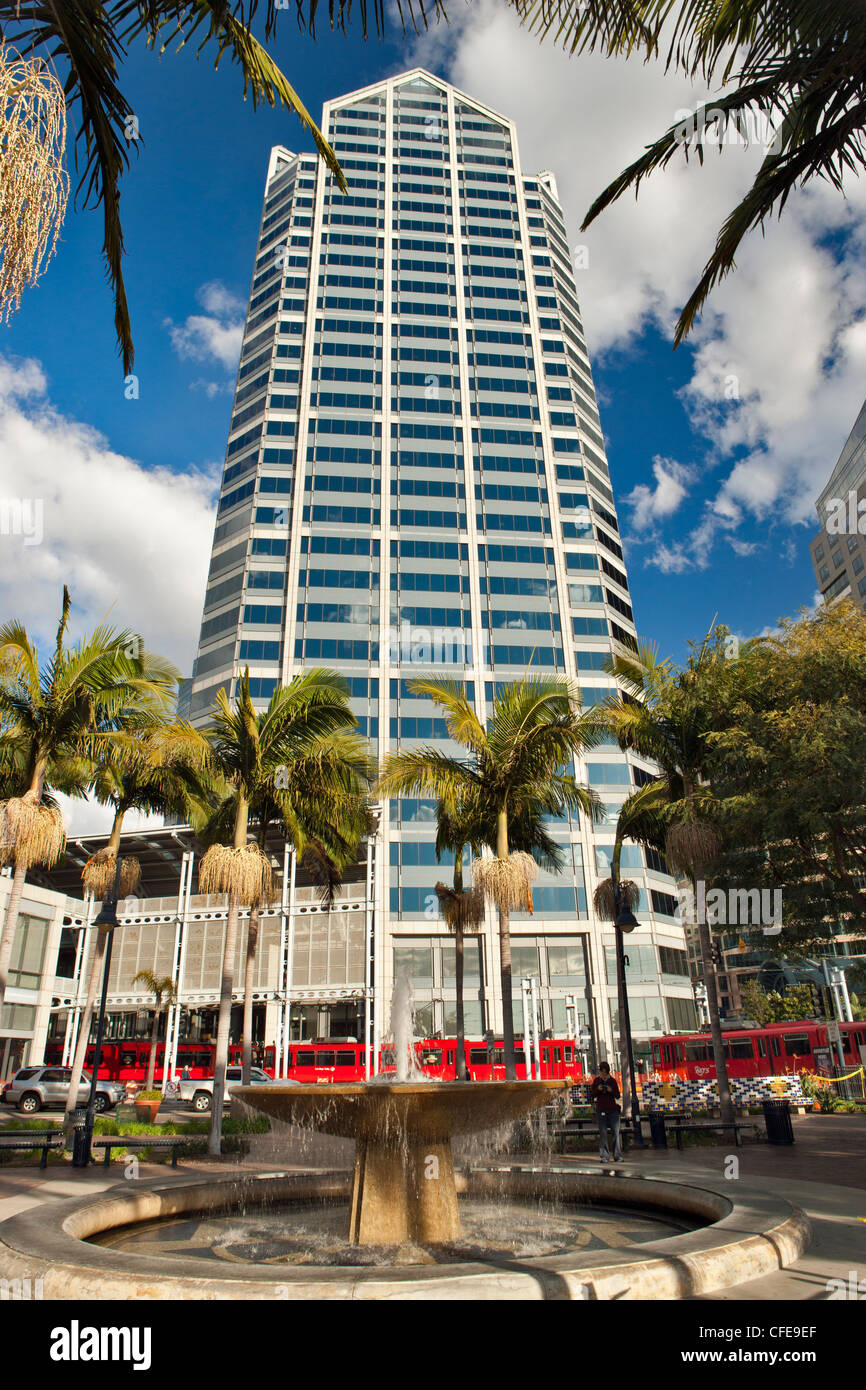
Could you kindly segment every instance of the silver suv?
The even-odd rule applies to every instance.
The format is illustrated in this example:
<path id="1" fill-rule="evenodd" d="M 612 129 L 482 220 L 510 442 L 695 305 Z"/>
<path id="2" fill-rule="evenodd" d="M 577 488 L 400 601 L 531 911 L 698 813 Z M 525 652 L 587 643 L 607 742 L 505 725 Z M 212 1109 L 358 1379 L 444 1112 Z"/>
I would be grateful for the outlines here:
<path id="1" fill-rule="evenodd" d="M 32 1114 L 51 1106 L 66 1106 L 71 1078 L 71 1068 L 38 1066 L 20 1069 L 3 1088 L 0 1098 L 6 1105 L 16 1105 L 18 1110 L 26 1114 Z M 117 1082 L 98 1080 L 94 1107 L 100 1113 L 112 1109 L 124 1098 L 125 1087 Z M 82 1107 L 88 1103 L 90 1093 L 91 1077 L 83 1072 L 78 1092 L 77 1104 Z"/>

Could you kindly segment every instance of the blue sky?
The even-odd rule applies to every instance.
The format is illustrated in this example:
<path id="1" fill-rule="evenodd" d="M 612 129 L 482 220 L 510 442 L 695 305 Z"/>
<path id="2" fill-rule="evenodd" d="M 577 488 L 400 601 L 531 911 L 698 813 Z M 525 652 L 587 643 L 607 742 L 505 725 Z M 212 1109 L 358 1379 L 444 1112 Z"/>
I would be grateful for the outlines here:
<path id="1" fill-rule="evenodd" d="M 865 191 L 855 183 L 847 203 L 826 187 L 792 199 L 784 219 L 745 247 L 737 274 L 719 290 L 691 346 L 670 350 L 676 310 L 692 286 L 725 212 L 747 185 L 760 153 L 741 149 L 661 175 L 582 237 L 577 228 L 591 197 L 654 135 L 705 94 L 650 67 L 567 57 L 528 38 L 493 0 L 455 11 L 450 29 L 402 43 L 323 35 L 312 43 L 286 18 L 274 45 L 275 56 L 317 120 L 324 99 L 420 63 L 517 119 L 525 170 L 551 167 L 557 175 L 573 243 L 589 247 L 589 266 L 577 276 L 641 632 L 675 658 L 717 618 L 746 637 L 815 600 L 807 544 L 816 527 L 813 499 L 829 473 L 866 393 Z M 196 643 L 212 524 L 214 485 L 223 459 L 240 323 L 248 290 L 269 147 L 313 148 L 295 117 L 243 102 L 237 69 L 185 51 L 158 58 L 141 48 L 125 63 L 121 82 L 139 120 L 143 143 L 122 183 L 127 272 L 140 398 L 127 401 L 114 342 L 112 307 L 100 259 L 100 213 L 69 211 L 58 255 L 0 336 L 0 473 L 4 495 L 45 496 L 45 538 L 38 547 L 4 536 L 0 555 L 5 610 L 45 634 L 53 628 L 62 582 L 69 581 L 82 627 L 110 611 L 188 671 Z"/>

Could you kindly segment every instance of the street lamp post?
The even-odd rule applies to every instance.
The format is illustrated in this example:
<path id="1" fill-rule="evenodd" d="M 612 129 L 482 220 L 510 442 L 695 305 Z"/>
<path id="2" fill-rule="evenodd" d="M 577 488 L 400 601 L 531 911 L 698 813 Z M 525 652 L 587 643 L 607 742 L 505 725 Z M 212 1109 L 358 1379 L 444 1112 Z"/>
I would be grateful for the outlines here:
<path id="1" fill-rule="evenodd" d="M 614 911 L 614 924 L 616 936 L 617 968 L 621 985 L 621 1009 L 620 1030 L 625 1039 L 630 1086 L 633 1142 L 636 1148 L 645 1147 L 641 1125 L 640 1106 L 636 1087 L 634 1061 L 626 978 L 623 933 L 634 929 L 639 924 L 628 906 L 620 907 L 620 889 L 612 856 L 611 865 L 611 877 Z"/>
<path id="2" fill-rule="evenodd" d="M 101 910 L 94 923 L 97 928 L 106 930 L 108 934 L 103 972 L 102 987 L 92 1071 L 90 1094 L 86 1112 L 83 1140 L 84 1166 L 91 1161 L 91 1147 L 96 1109 L 97 1082 L 104 1036 L 108 987 L 111 963 L 114 930 L 117 926 L 117 906 L 119 894 L 121 869 L 121 857 L 118 847 L 116 872 L 113 888 L 104 898 Z"/>

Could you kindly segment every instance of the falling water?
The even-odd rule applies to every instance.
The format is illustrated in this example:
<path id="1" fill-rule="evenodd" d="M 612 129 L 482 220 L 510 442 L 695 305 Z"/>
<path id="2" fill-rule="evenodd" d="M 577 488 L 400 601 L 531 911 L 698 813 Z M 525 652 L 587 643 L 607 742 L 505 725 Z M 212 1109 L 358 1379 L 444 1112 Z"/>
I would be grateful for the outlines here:
<path id="1" fill-rule="evenodd" d="M 393 1036 L 395 1052 L 396 1082 L 413 1082 L 430 1080 L 418 1065 L 415 1045 L 416 1041 L 413 1022 L 413 1008 L 414 996 L 412 983 L 407 973 L 401 973 L 396 980 L 392 996 L 391 1017 L 391 1031 Z"/>

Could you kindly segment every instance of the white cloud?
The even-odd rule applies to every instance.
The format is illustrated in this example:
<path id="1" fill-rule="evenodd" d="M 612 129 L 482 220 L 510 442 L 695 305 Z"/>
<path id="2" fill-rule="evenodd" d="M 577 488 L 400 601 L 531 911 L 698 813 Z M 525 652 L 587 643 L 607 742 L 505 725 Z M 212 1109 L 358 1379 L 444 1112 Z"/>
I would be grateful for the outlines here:
<path id="1" fill-rule="evenodd" d="M 90 631 L 105 615 L 112 626 L 140 631 L 148 648 L 166 656 L 188 675 L 195 650 L 212 535 L 218 468 L 175 473 L 163 468 L 145 470 L 138 462 L 115 451 L 95 429 L 54 409 L 47 395 L 45 377 L 39 362 L 0 360 L 0 501 L 41 507 L 41 538 L 37 545 L 34 527 L 18 534 L 0 534 L 0 581 L 4 594 L 3 619 L 18 618 L 44 645 L 54 633 L 64 583 L 68 585 L 73 599 L 72 636 Z"/>
<path id="2" fill-rule="evenodd" d="M 235 384 L 233 380 L 227 380 L 223 382 L 209 381 L 205 379 L 198 379 L 189 383 L 189 389 L 202 391 L 208 399 L 213 399 L 220 395 L 233 393 Z"/>
<path id="3" fill-rule="evenodd" d="M 656 456 L 653 460 L 652 469 L 655 480 L 655 488 L 642 484 L 637 485 L 624 500 L 633 508 L 632 527 L 638 532 L 654 530 L 655 523 L 672 515 L 678 508 L 688 493 L 686 484 L 692 480 L 692 471 L 674 460 Z"/>
<path id="4" fill-rule="evenodd" d="M 646 565 L 657 567 L 663 574 L 679 574 L 692 567 L 692 560 L 684 551 L 682 544 L 676 542 L 674 545 L 658 544 L 648 556 L 645 561 Z"/>
<path id="5" fill-rule="evenodd" d="M 173 347 L 180 357 L 197 360 L 215 359 L 227 368 L 235 367 L 239 357 L 243 334 L 245 305 L 219 282 L 208 282 L 197 291 L 196 298 L 206 313 L 189 315 L 182 325 L 176 325 L 170 318 L 165 321 Z"/>

